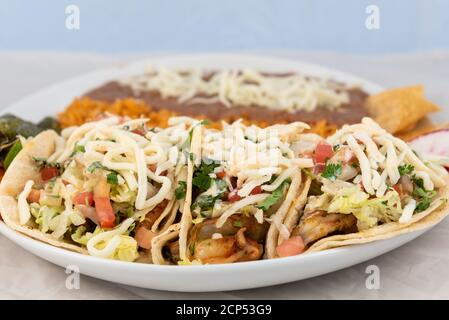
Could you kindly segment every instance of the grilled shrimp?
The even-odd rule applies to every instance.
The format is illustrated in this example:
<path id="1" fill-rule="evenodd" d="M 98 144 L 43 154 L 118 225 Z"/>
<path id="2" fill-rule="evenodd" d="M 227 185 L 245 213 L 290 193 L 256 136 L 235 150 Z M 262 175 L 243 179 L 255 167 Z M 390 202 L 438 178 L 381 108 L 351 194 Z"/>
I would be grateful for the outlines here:
<path id="1" fill-rule="evenodd" d="M 166 207 L 168 203 L 168 200 L 164 200 L 154 207 L 154 209 L 147 213 L 143 221 L 139 223 L 137 227 L 144 227 L 149 230 L 150 230 L 153 225 L 163 212 Z"/>
<path id="2" fill-rule="evenodd" d="M 306 246 L 307 246 L 320 239 L 335 233 L 349 233 L 355 231 L 357 219 L 352 215 L 348 214 L 328 213 L 324 211 L 315 211 L 302 218 L 298 226 L 293 230 L 292 235 L 295 236 L 301 236 Z"/>
<path id="3" fill-rule="evenodd" d="M 229 236 L 234 235 L 238 232 L 240 228 L 245 227 L 246 229 L 245 235 L 250 238 L 259 242 L 264 241 L 269 227 L 268 223 L 259 224 L 253 216 L 237 215 L 233 215 L 227 219 L 223 226 L 219 228 L 216 227 L 217 218 L 207 219 L 204 221 L 193 226 L 190 232 L 190 241 L 197 241 L 211 238 L 213 234 L 219 233 L 223 236 Z"/>
<path id="4" fill-rule="evenodd" d="M 235 215 L 230 217 L 222 227 L 217 228 L 215 224 L 217 219 L 209 219 L 192 227 L 190 232 L 189 243 L 192 259 L 197 259 L 205 263 L 228 263 L 260 259 L 263 253 L 263 247 L 261 244 L 265 239 L 268 229 L 269 223 L 259 224 L 253 216 Z"/>
<path id="5" fill-rule="evenodd" d="M 160 217 L 168 203 L 168 201 L 164 200 L 155 207 L 154 209 L 147 213 L 143 221 L 139 222 L 136 227 L 135 238 L 140 248 L 147 249 L 151 249 L 151 239 L 156 235 L 150 231 L 152 227 L 156 220 Z"/>
<path id="6" fill-rule="evenodd" d="M 215 239 L 206 239 L 198 242 L 193 249 L 193 259 L 197 259 L 204 263 L 212 264 L 225 263 L 231 263 L 241 261 L 248 261 L 260 259 L 263 253 L 263 249 L 262 245 L 251 239 L 245 237 L 246 228 L 242 228 L 233 236 L 227 236 Z"/>

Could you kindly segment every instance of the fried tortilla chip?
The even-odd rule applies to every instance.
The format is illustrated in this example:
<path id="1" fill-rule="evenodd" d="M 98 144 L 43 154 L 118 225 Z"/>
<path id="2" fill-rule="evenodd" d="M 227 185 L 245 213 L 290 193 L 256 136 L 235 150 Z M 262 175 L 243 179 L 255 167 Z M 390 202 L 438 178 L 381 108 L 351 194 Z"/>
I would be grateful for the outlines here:
<path id="1" fill-rule="evenodd" d="M 410 141 L 422 135 L 438 130 L 445 129 L 449 128 L 449 123 L 437 124 L 437 125 L 432 122 L 428 117 L 425 117 L 417 123 L 415 127 L 411 130 L 406 132 L 402 132 L 398 134 L 396 136 L 405 141 Z"/>
<path id="2" fill-rule="evenodd" d="M 395 135 L 405 141 L 409 141 L 421 135 L 432 131 L 436 129 L 437 127 L 430 118 L 426 116 L 417 122 L 415 126 L 406 131 L 401 132 Z"/>
<path id="3" fill-rule="evenodd" d="M 439 107 L 426 99 L 424 96 L 424 89 L 422 85 L 413 86 L 393 89 L 382 92 L 376 95 L 370 96 L 366 101 L 366 107 L 370 115 L 389 132 L 394 134 L 407 131 L 415 127 L 417 123 L 429 113 L 439 111 Z"/>

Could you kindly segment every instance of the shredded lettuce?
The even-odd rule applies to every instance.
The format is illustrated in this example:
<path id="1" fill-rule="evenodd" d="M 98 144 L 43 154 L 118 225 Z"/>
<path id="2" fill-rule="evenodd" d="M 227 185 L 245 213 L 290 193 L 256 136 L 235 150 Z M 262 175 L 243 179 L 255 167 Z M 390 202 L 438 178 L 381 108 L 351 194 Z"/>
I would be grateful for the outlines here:
<path id="1" fill-rule="evenodd" d="M 93 233 L 89 232 L 86 232 L 86 227 L 82 225 L 75 229 L 75 231 L 71 236 L 71 237 L 73 241 L 82 245 L 86 246 L 91 237 L 101 233 L 105 231 L 101 229 L 101 228 L 97 226 Z"/>
<path id="2" fill-rule="evenodd" d="M 71 237 L 73 241 L 82 245 L 86 246 L 88 241 L 94 236 L 95 236 L 105 231 L 105 230 L 98 226 L 95 229 L 93 233 L 91 232 L 87 232 L 86 226 L 82 225 L 78 227 L 77 227 L 73 233 L 72 232 Z M 124 234 L 124 236 L 129 236 L 130 232 L 134 229 L 135 225 L 134 222 L 130 227 Z"/>
<path id="3" fill-rule="evenodd" d="M 138 248 L 137 241 L 133 238 L 127 235 L 120 235 L 120 243 L 110 258 L 112 259 L 131 262 L 135 260 L 139 255 L 137 250 Z M 100 242 L 96 247 L 99 249 L 103 249 L 108 243 L 112 238 L 108 239 L 108 240 Z"/>
<path id="4" fill-rule="evenodd" d="M 138 246 L 136 240 L 129 235 L 125 234 L 119 236 L 121 241 L 118 247 L 114 250 L 113 255 L 107 258 L 131 262 L 138 258 Z M 86 232 L 86 226 L 79 226 L 71 236 L 73 241 L 82 245 L 86 246 L 88 241 L 94 236 L 95 236 L 105 231 L 98 226 L 93 233 L 89 232 Z M 95 246 L 99 249 L 105 248 L 108 243 L 112 238 L 105 240 Z"/>
<path id="5" fill-rule="evenodd" d="M 111 191 L 111 196 L 110 194 L 111 199 L 115 202 L 124 203 L 134 203 L 136 198 L 137 194 L 135 191 L 131 191 L 127 184 L 125 183 L 120 185 L 112 186 Z"/>
<path id="6" fill-rule="evenodd" d="M 334 195 L 326 194 L 316 197 L 310 197 L 310 203 L 305 210 L 324 210 L 328 212 L 334 212 L 344 214 L 353 214 L 358 220 L 357 224 L 360 231 L 361 230 L 375 226 L 380 222 L 387 222 L 396 221 L 400 218 L 402 211 L 400 196 L 396 191 L 392 190 L 388 191 L 384 196 L 370 199 L 369 195 L 361 190 L 357 185 L 350 188 L 344 188 L 335 193 Z"/>
<path id="7" fill-rule="evenodd" d="M 184 260 L 178 261 L 178 265 L 183 266 L 198 265 L 202 265 L 201 261 L 196 259 L 191 261 L 187 260 Z"/>
<path id="8" fill-rule="evenodd" d="M 50 206 L 55 207 L 53 206 L 58 206 L 58 207 L 62 205 L 62 198 L 58 196 L 45 193 L 42 193 L 44 194 L 40 197 L 39 202 L 41 206 Z"/>
<path id="9" fill-rule="evenodd" d="M 35 218 L 35 223 L 39 226 L 39 230 L 45 233 L 49 231 L 54 231 L 54 227 L 53 224 L 54 218 L 58 216 L 62 211 L 62 208 L 58 207 L 54 207 L 42 206 L 37 210 L 37 206 L 32 206 L 31 208 L 30 206 L 31 212 L 36 219 Z"/>

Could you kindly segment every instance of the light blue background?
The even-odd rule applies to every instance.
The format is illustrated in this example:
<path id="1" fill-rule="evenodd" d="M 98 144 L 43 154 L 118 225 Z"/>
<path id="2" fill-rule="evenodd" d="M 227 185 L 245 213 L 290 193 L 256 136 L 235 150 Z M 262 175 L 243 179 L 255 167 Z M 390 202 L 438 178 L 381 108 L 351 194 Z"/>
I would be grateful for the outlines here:
<path id="1" fill-rule="evenodd" d="M 306 0 L 302 1 L 272 0 L 236 0 L 144 1 L 130 0 L 126 1 L 86 0 L 0 0 L 0 49 L 15 50 L 21 49 L 75 51 L 91 51 L 115 53 L 127 52 L 208 51 L 224 51 L 246 49 L 283 49 L 348 52 L 353 53 L 380 53 L 405 52 L 449 48 L 449 0 L 443 0 Z M 80 30 L 72 31 L 65 28 L 65 7 L 69 4 L 77 4 L 81 10 Z M 366 6 L 374 3 L 380 7 L 380 30 L 372 31 L 365 28 Z"/>

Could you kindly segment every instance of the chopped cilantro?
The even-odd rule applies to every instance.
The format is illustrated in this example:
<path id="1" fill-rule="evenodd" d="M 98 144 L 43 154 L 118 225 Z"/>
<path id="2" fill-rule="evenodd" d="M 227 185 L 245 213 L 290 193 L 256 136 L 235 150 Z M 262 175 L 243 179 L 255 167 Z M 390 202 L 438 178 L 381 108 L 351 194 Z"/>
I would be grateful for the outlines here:
<path id="1" fill-rule="evenodd" d="M 336 144 L 338 145 L 334 145 L 332 148 L 335 153 L 340 147 L 340 144 Z"/>
<path id="2" fill-rule="evenodd" d="M 178 182 L 178 186 L 175 190 L 175 196 L 177 200 L 179 200 L 184 199 L 186 195 L 187 183 L 184 181 L 180 181 Z"/>
<path id="3" fill-rule="evenodd" d="M 218 163 L 208 159 L 205 159 L 201 164 L 199 167 L 195 172 L 192 182 L 192 184 L 196 187 L 201 191 L 205 191 L 209 189 L 211 185 L 212 181 L 212 179 L 209 175 L 215 171 L 213 170 L 221 164 Z"/>
<path id="4" fill-rule="evenodd" d="M 428 198 L 423 198 L 422 200 L 418 202 L 416 208 L 415 207 L 415 212 L 420 212 L 424 211 L 429 208 L 430 204 L 430 199 Z"/>
<path id="5" fill-rule="evenodd" d="M 266 198 L 265 199 L 261 204 L 256 207 L 264 211 L 266 211 L 280 200 L 284 194 L 285 187 L 289 185 L 289 181 L 284 180 L 279 187 L 274 190 L 271 194 L 271 195 Z"/>
<path id="6" fill-rule="evenodd" d="M 321 174 L 322 177 L 333 181 L 342 173 L 342 165 L 340 164 L 329 164 L 327 165 L 326 165 L 325 169 Z"/>
<path id="7" fill-rule="evenodd" d="M 95 161 L 93 162 L 88 166 L 86 170 L 88 171 L 86 172 L 93 173 L 96 169 L 100 169 L 104 167 L 103 166 L 100 161 Z"/>
<path id="8" fill-rule="evenodd" d="M 192 184 L 196 187 L 203 191 L 205 191 L 209 189 L 211 185 L 212 181 L 212 178 L 207 175 L 201 174 L 203 173 L 200 173 L 196 174 L 192 181 Z"/>
<path id="9" fill-rule="evenodd" d="M 411 174 L 414 170 L 414 166 L 410 164 L 406 164 L 398 167 L 399 172 L 401 176 L 408 174 Z"/>
<path id="10" fill-rule="evenodd" d="M 227 183 L 223 180 L 219 179 L 216 179 L 215 182 L 216 185 L 218 190 L 220 190 L 222 192 L 226 191 L 227 187 Z"/>
<path id="11" fill-rule="evenodd" d="M 413 195 L 420 197 L 424 197 L 431 198 L 434 196 L 435 196 L 436 192 L 434 191 L 428 191 L 423 188 L 422 188 L 418 186 L 414 190 Z"/>
<path id="12" fill-rule="evenodd" d="M 216 200 L 216 197 L 214 197 L 210 195 L 199 195 L 196 199 L 192 206 L 192 208 L 194 208 L 199 207 L 202 211 L 211 210 L 213 207 Z"/>
<path id="13" fill-rule="evenodd" d="M 83 153 L 85 152 L 85 147 L 82 145 L 75 144 L 75 146 L 72 153 L 71 153 L 70 157 L 72 157 L 78 153 L 78 152 Z"/>
<path id="14" fill-rule="evenodd" d="M 84 153 L 85 151 L 85 146 L 76 144 L 74 150 L 76 152 Z"/>
<path id="15" fill-rule="evenodd" d="M 111 172 L 107 174 L 107 182 L 112 185 L 118 185 L 118 176 L 116 172 Z"/>
<path id="16" fill-rule="evenodd" d="M 424 189 L 424 184 L 423 179 L 420 178 L 415 175 L 413 175 L 412 178 L 413 181 L 417 187 Z"/>
<path id="17" fill-rule="evenodd" d="M 416 199 L 417 201 L 417 205 L 415 209 L 415 212 L 421 212 L 429 208 L 432 199 L 436 194 L 437 193 L 433 190 L 427 190 L 424 188 L 424 184 L 423 179 L 419 178 L 415 175 L 414 176 L 413 174 L 412 179 L 415 185 L 415 187 L 413 191 L 413 195 Z"/>

